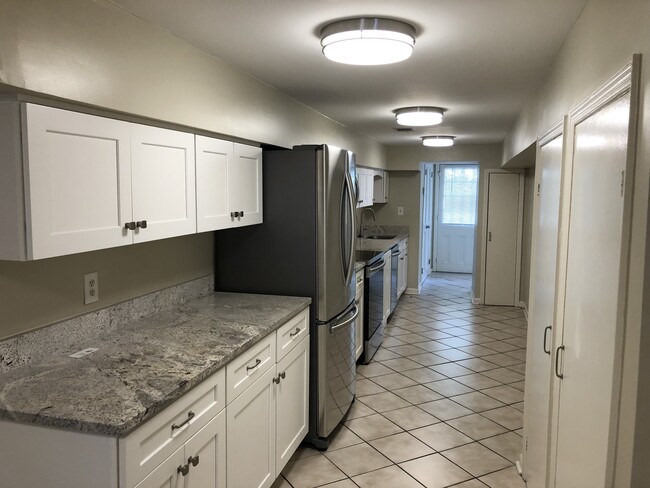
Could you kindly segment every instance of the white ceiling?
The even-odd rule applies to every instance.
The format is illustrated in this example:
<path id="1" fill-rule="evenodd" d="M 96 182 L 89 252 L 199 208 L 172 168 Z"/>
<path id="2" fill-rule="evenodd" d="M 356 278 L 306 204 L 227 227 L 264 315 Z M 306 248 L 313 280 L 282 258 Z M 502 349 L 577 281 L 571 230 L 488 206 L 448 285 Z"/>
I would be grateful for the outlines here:
<path id="1" fill-rule="evenodd" d="M 258 78 L 342 124 L 387 144 L 420 143 L 419 136 L 433 134 L 456 135 L 458 143 L 483 143 L 502 142 L 527 97 L 535 90 L 587 0 L 197 0 L 109 0 L 114 4 Z M 417 38 L 413 56 L 404 62 L 391 65 L 368 67 L 342 65 L 328 61 L 321 53 L 319 33 L 321 27 L 330 21 L 355 16 L 381 16 L 404 20 L 416 26 Z M 392 112 L 395 108 L 413 105 L 431 105 L 448 108 L 443 125 L 418 130 L 413 133 L 398 133 Z"/>

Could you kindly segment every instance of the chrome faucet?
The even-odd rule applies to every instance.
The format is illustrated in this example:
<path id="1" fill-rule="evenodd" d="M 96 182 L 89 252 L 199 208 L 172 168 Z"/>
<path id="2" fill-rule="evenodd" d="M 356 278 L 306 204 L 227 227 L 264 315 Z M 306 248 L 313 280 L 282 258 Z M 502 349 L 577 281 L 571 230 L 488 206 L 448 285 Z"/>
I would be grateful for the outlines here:
<path id="1" fill-rule="evenodd" d="M 360 225 L 359 230 L 358 237 L 363 237 L 363 217 L 364 211 L 368 210 L 369 211 L 371 212 L 373 217 L 373 221 L 376 221 L 376 216 L 375 212 L 372 208 L 368 207 L 364 207 L 366 208 L 363 208 L 360 214 Z"/>

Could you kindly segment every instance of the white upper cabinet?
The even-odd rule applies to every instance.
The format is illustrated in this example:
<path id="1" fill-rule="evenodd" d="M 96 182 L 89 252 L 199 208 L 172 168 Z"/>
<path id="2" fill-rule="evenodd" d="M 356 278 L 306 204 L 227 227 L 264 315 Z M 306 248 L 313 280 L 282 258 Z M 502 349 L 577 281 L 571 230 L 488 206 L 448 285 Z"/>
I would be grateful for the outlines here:
<path id="1" fill-rule="evenodd" d="M 187 133 L 130 123 L 131 127 L 132 192 L 133 208 L 133 220 L 136 224 L 136 228 L 133 232 L 133 243 L 143 242 L 188 234 L 196 232 L 195 176 L 194 135 Z"/>
<path id="2" fill-rule="evenodd" d="M 374 189 L 373 174 L 372 170 L 364 168 L 357 168 L 357 186 L 358 190 L 357 203 L 357 207 L 365 207 L 373 205 L 373 193 Z"/>
<path id="3" fill-rule="evenodd" d="M 373 203 L 387 203 L 388 201 L 389 175 L 388 171 L 382 170 L 374 170 L 373 179 Z"/>
<path id="4" fill-rule="evenodd" d="M 259 148 L 196 135 L 197 207 L 197 230 L 201 232 L 262 223 L 262 150 Z"/>
<path id="5" fill-rule="evenodd" d="M 26 256 L 2 256 L 8 259 L 37 259 L 123 245 L 132 243 L 132 236 L 124 228 L 125 223 L 132 220 L 130 136 L 130 123 L 35 105 L 27 104 L 22 106 L 23 130 L 23 147 L 24 201 L 6 202 L 13 207 L 13 217 L 24 211 Z"/>

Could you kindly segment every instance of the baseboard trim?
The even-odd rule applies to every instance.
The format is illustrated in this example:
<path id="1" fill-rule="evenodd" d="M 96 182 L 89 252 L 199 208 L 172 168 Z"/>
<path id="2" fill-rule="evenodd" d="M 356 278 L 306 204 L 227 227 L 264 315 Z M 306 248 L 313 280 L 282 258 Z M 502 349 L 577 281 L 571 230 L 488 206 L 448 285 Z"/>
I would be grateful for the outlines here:
<path id="1" fill-rule="evenodd" d="M 470 296 L 472 304 L 477 305 L 479 305 L 481 302 L 480 298 L 475 297 L 473 289 L 470 289 Z"/>
<path id="2" fill-rule="evenodd" d="M 412 295 L 419 295 L 421 291 L 419 287 L 417 288 L 407 288 L 404 292 L 405 294 Z"/>
<path id="3" fill-rule="evenodd" d="M 518 307 L 523 309 L 526 319 L 528 319 L 528 311 L 526 303 L 522 301 L 520 301 L 519 300 Z"/>

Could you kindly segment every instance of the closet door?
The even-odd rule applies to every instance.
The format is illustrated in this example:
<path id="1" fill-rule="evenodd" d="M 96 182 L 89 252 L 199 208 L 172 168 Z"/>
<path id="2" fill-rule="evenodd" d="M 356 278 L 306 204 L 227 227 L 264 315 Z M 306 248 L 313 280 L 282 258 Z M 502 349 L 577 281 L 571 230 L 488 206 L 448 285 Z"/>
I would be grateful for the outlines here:
<path id="1" fill-rule="evenodd" d="M 519 222 L 521 217 L 520 212 L 520 173 L 502 173 L 489 173 L 488 179 L 487 230 L 486 248 L 484 301 L 486 305 L 515 306 L 518 284 L 518 256 L 520 236 Z"/>
<path id="2" fill-rule="evenodd" d="M 561 126 L 540 141 L 535 168 L 536 174 L 533 226 L 533 236 L 530 305 L 529 303 L 524 422 L 524 477 L 527 483 L 527 488 L 544 488 L 546 485 L 549 407 L 552 363 L 551 355 L 556 283 L 556 272 L 563 144 Z"/>
<path id="3" fill-rule="evenodd" d="M 562 344 L 557 351 L 556 371 L 560 380 L 557 432 L 555 483 L 556 488 L 603 488 L 611 485 L 611 454 L 616 442 L 616 424 L 620 370 L 620 343 L 623 326 L 622 305 L 625 295 L 622 277 L 624 270 L 625 237 L 623 222 L 627 219 L 624 212 L 629 120 L 631 98 L 629 88 L 627 92 L 608 102 L 574 117 L 573 156 L 564 302 Z"/>

